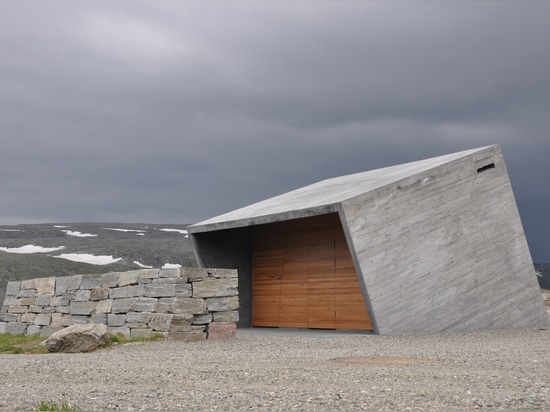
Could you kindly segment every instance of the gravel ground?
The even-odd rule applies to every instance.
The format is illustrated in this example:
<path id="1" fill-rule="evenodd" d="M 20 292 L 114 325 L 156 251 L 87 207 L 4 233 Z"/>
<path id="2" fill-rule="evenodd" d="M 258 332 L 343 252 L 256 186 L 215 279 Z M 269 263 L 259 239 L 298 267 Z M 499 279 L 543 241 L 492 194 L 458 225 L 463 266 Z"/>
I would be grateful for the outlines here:
<path id="1" fill-rule="evenodd" d="M 232 340 L 192 342 L 162 341 L 126 345 L 84 354 L 1 355 L 0 393 L 0 410 L 33 410 L 40 401 L 66 402 L 83 410 L 274 410 L 399 410 L 550 409 L 550 330 L 527 329 L 511 331 L 391 337 L 373 335 L 322 337 L 316 334 L 296 336 L 262 335 L 241 333 Z"/>

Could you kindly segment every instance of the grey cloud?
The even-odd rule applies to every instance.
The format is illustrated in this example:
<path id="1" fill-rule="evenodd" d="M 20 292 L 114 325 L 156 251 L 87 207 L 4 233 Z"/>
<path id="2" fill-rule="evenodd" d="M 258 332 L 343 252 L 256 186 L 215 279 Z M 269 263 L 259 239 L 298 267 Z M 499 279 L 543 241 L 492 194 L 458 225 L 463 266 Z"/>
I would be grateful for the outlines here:
<path id="1" fill-rule="evenodd" d="M 74 2 L 38 1 L 0 2 L 0 134 L 2 138 L 0 157 L 0 223 L 21 223 L 25 221 L 135 221 L 191 223 L 327 178 L 501 142 L 534 259 L 550 261 L 547 217 L 549 165 L 547 161 L 550 99 L 549 2 L 264 2 L 134 1 L 131 8 L 123 1 Z"/>

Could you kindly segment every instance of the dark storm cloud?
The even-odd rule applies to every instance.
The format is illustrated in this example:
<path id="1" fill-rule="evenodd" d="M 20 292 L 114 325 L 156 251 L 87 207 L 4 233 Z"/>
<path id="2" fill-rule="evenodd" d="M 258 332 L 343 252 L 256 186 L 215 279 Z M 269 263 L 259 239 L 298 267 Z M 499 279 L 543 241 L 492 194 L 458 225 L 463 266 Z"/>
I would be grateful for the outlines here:
<path id="1" fill-rule="evenodd" d="M 501 143 L 534 259 L 550 262 L 548 207 L 550 166 L 548 159 L 550 93 L 548 70 L 550 63 L 550 4 L 543 2 L 193 2 L 134 1 L 58 2 L 0 2 L 0 133 L 3 141 L 0 156 L 0 223 L 22 223 L 30 221 L 135 221 L 192 223 L 325 178 L 362 171 L 496 143 Z"/>

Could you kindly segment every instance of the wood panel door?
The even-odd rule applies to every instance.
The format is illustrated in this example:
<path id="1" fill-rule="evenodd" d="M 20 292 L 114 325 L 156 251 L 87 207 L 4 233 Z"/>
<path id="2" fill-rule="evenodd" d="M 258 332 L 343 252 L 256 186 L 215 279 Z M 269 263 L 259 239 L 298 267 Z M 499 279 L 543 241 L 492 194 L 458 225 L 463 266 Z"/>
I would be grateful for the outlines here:
<path id="1" fill-rule="evenodd" d="M 256 231 L 254 237 L 253 287 L 253 312 L 254 314 L 253 325 L 258 326 L 276 326 L 279 322 L 279 314 L 283 269 L 284 243 L 284 227 L 277 225 L 263 225 L 261 230 Z"/>
<path id="2" fill-rule="evenodd" d="M 254 233 L 253 282 L 253 311 L 252 322 L 254 326 L 336 329 L 353 329 L 368 330 L 372 328 L 361 290 L 341 225 L 337 213 L 314 217 L 255 226 Z"/>

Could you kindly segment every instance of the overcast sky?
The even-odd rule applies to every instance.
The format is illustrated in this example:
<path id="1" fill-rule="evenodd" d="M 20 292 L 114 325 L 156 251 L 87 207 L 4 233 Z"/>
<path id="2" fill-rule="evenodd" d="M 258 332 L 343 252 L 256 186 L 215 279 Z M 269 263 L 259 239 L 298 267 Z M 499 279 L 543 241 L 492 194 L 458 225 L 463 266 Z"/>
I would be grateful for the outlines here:
<path id="1" fill-rule="evenodd" d="M 473 1 L 469 2 L 359 1 L 1 1 L 0 9 L 0 224 L 89 221 L 110 222 L 193 223 L 328 178 L 493 144 L 501 144 L 534 261 L 550 263 L 550 2 Z"/>

